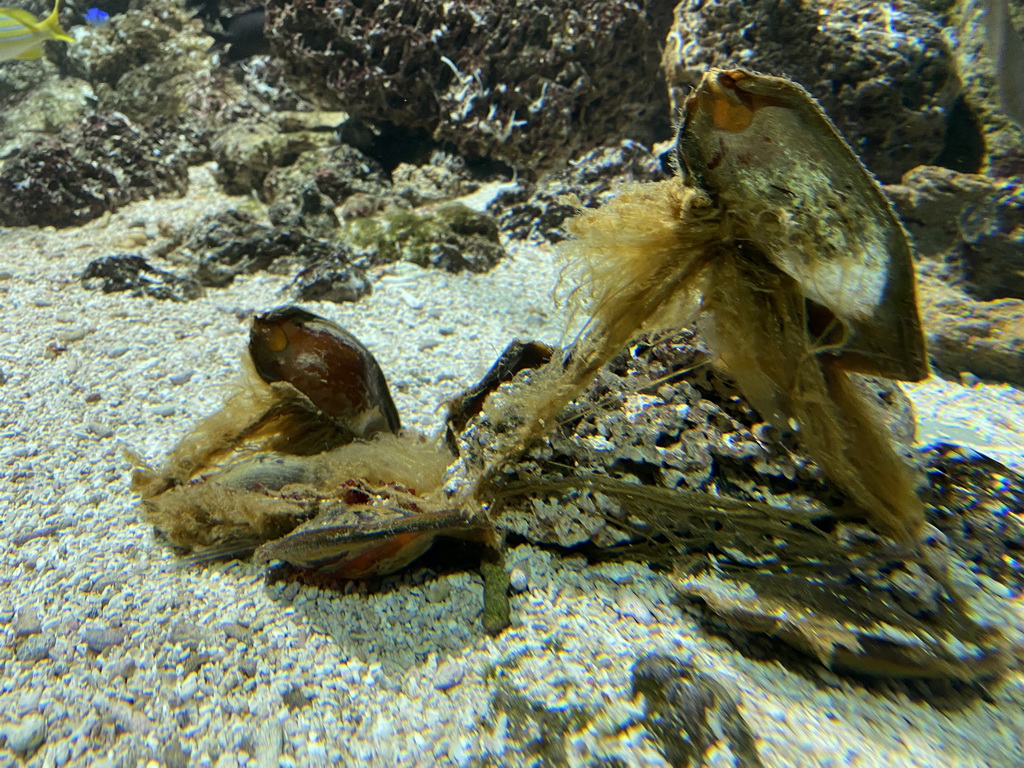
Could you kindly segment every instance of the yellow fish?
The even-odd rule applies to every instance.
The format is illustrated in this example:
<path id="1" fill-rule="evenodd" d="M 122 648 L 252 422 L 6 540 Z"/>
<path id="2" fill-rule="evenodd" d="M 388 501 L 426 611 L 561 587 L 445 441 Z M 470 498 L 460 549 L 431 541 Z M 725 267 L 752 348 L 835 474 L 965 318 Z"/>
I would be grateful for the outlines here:
<path id="1" fill-rule="evenodd" d="M 38 19 L 26 10 L 14 8 L 0 8 L 0 60 L 40 58 L 43 54 L 43 43 L 47 40 L 59 40 L 67 42 L 76 42 L 61 27 L 58 20 L 58 9 L 60 0 L 56 0 L 53 10 L 49 16 L 44 19 Z"/>

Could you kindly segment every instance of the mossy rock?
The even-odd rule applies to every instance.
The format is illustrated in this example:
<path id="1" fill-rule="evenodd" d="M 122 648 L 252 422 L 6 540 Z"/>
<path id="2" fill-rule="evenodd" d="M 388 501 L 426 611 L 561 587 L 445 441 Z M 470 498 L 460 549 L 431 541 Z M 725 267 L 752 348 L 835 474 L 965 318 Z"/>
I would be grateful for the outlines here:
<path id="1" fill-rule="evenodd" d="M 475 211 L 460 203 L 448 203 L 429 210 L 390 209 L 374 217 L 356 219 L 348 223 L 343 231 L 343 240 L 377 264 L 406 261 L 425 267 L 434 267 L 452 272 L 469 271 L 480 273 L 490 270 L 505 254 L 499 241 L 498 224 L 492 215 Z"/>

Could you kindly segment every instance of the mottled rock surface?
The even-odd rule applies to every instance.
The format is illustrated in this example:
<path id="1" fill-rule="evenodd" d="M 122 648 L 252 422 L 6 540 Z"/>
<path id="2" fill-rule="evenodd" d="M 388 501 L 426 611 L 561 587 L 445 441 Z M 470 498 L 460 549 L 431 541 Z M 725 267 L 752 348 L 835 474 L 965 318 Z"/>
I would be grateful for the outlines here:
<path id="1" fill-rule="evenodd" d="M 5 226 L 50 225 L 61 227 L 85 222 L 133 201 L 156 195 L 181 195 L 187 189 L 187 165 L 175 136 L 163 136 L 159 131 L 141 129 L 122 115 L 113 114 L 106 116 L 93 116 L 56 136 L 41 138 L 27 145 L 0 166 L 0 224 Z"/>
<path id="2" fill-rule="evenodd" d="M 140 255 L 115 255 L 96 260 L 88 265 L 81 276 L 84 285 L 87 289 L 100 290 L 105 293 L 127 291 L 134 295 L 146 295 L 154 298 L 182 301 L 198 298 L 204 291 L 197 281 L 176 275 L 170 272 L 153 267 Z"/>
<path id="3" fill-rule="evenodd" d="M 993 179 L 984 176 L 958 173 L 938 167 L 921 167 L 908 172 L 899 184 L 887 186 L 886 191 L 912 238 L 917 256 L 929 260 L 938 276 L 961 288 L 973 298 L 983 301 L 1009 298 L 1024 299 L 1024 184 Z"/>
<path id="4" fill-rule="evenodd" d="M 933 167 L 921 167 L 906 174 L 900 183 L 885 188 L 912 240 L 918 260 L 919 294 L 931 361 L 939 370 L 954 376 L 966 371 L 986 379 L 1024 385 L 1024 189 L 1017 183 Z"/>
<path id="5" fill-rule="evenodd" d="M 997 3 L 974 2 L 960 4 L 955 53 L 958 68 L 964 84 L 964 107 L 980 132 L 980 149 L 985 171 L 995 177 L 1018 176 L 1024 175 L 1024 126 L 1018 124 L 1005 112 L 996 60 L 999 52 L 992 50 L 992 42 L 985 16 Z M 1010 22 L 1018 34 L 1024 33 L 1024 4 L 1016 0 L 1009 0 Z M 1007 82 L 1005 87 L 1021 89 L 1021 83 Z"/>
<path id="6" fill-rule="evenodd" d="M 610 198 L 625 183 L 655 181 L 668 177 L 662 159 L 636 141 L 625 140 L 597 148 L 571 161 L 567 168 L 551 172 L 540 179 L 536 185 L 522 184 L 514 191 L 501 197 L 499 204 L 502 230 L 511 237 L 526 239 L 544 239 L 554 243 L 566 239 L 565 221 L 575 215 L 579 206 L 596 207 Z"/>

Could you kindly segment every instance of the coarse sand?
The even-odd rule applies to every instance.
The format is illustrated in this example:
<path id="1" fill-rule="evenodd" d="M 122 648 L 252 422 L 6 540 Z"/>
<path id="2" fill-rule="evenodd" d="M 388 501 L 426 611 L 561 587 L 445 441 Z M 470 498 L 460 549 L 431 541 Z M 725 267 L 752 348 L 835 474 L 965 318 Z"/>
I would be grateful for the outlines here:
<path id="1" fill-rule="evenodd" d="M 206 169 L 195 169 L 189 198 L 141 202 L 79 229 L 0 231 L 0 485 L 0 766 L 186 766 L 614 765 L 666 765 L 643 725 L 643 701 L 631 693 L 630 669 L 637 658 L 656 651 L 687 660 L 735 692 L 766 766 L 977 766 L 1017 768 L 1023 764 L 1024 676 L 1017 670 L 983 696 L 937 706 L 896 686 L 866 687 L 823 671 L 818 676 L 742 655 L 727 640 L 709 635 L 674 604 L 666 578 L 639 564 L 586 567 L 583 560 L 520 545 L 507 556 L 527 588 L 512 599 L 514 625 L 495 639 L 480 630 L 481 579 L 471 571 L 437 576 L 420 568 L 388 579 L 378 588 L 334 591 L 284 582 L 267 585 L 260 569 L 240 561 L 185 569 L 140 521 L 122 450 L 126 445 L 154 463 L 203 416 L 216 409 L 236 375 L 251 313 L 289 302 L 287 275 L 254 274 L 187 304 L 86 291 L 77 277 L 91 260 L 116 253 L 150 254 L 166 240 L 162 234 L 240 201 L 219 194 Z M 374 352 L 386 373 L 406 425 L 429 433 L 439 429 L 442 401 L 477 379 L 515 336 L 559 343 L 565 319 L 551 299 L 559 270 L 549 249 L 519 246 L 489 275 L 454 275 L 395 265 L 375 277 L 373 294 L 354 304 L 305 304 L 349 328 Z M 1019 469 L 1024 465 L 1024 395 L 1010 387 L 963 387 L 935 379 L 907 388 L 919 413 L 922 437 L 968 443 Z M 710 759 L 716 767 L 734 764 L 726 749 Z"/>

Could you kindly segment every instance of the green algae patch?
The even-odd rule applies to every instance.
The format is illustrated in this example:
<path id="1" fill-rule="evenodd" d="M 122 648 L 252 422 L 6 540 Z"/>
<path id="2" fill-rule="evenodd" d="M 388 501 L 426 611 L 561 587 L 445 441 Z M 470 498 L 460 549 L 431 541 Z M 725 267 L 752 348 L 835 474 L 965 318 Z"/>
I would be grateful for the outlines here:
<path id="1" fill-rule="evenodd" d="M 448 203 L 435 208 L 411 210 L 403 209 L 390 209 L 371 217 L 353 219 L 343 227 L 341 239 L 375 264 L 406 261 L 425 267 L 439 268 L 452 272 L 468 271 L 480 273 L 490 270 L 504 255 L 504 249 L 500 243 L 498 225 L 493 216 L 476 211 L 460 203 Z"/>

